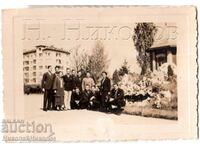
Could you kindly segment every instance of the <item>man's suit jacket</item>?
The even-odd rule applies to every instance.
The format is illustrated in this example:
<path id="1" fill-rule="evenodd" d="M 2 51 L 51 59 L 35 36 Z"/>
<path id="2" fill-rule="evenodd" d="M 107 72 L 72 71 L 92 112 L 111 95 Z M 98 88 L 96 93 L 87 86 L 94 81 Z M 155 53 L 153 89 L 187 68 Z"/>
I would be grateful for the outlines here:
<path id="1" fill-rule="evenodd" d="M 64 89 L 67 91 L 72 91 L 73 89 L 73 80 L 71 75 L 65 75 L 63 76 L 64 84 Z"/>
<path id="2" fill-rule="evenodd" d="M 107 76 L 106 78 L 101 80 L 100 91 L 103 92 L 110 92 L 111 84 L 110 80 Z"/>
<path id="3" fill-rule="evenodd" d="M 78 87 L 81 91 L 82 89 L 82 79 L 84 78 L 76 76 L 75 83 L 77 88 Z"/>
<path id="4" fill-rule="evenodd" d="M 118 88 L 116 91 L 116 89 L 112 89 L 111 92 L 111 97 L 118 101 L 124 100 L 124 91 L 122 89 Z"/>
<path id="5" fill-rule="evenodd" d="M 82 97 L 81 102 L 89 102 L 90 99 L 92 95 L 91 91 L 87 91 L 85 89 L 82 94 Z"/>
<path id="6" fill-rule="evenodd" d="M 54 75 L 52 73 L 48 72 L 47 72 L 45 73 L 44 74 L 42 80 L 41 86 L 43 86 L 41 87 L 45 89 L 48 90 L 52 89 L 53 83 L 53 79 Z"/>
<path id="7" fill-rule="evenodd" d="M 76 76 L 75 75 L 71 75 L 71 85 L 72 83 L 71 87 L 72 85 L 72 89 L 73 91 L 76 87 Z"/>
<path id="8" fill-rule="evenodd" d="M 71 102 L 78 101 L 80 101 L 82 97 L 82 93 L 80 91 L 78 95 L 75 91 L 73 91 L 71 97 Z"/>

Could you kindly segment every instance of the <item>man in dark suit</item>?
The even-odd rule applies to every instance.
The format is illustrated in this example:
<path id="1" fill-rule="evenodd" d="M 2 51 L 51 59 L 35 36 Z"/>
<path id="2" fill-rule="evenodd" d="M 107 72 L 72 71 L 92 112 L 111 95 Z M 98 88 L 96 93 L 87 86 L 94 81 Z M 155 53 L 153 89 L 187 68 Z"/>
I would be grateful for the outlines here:
<path id="1" fill-rule="evenodd" d="M 82 72 L 80 71 L 78 71 L 77 74 L 75 81 L 76 88 L 77 86 L 80 90 L 81 92 L 82 90 L 82 81 L 83 77 L 82 76 Z"/>
<path id="2" fill-rule="evenodd" d="M 53 89 L 52 91 L 53 82 L 53 78 L 52 67 L 50 66 L 48 66 L 48 71 L 45 73 L 44 74 L 42 79 L 42 83 L 41 84 L 42 90 L 44 93 L 43 108 L 44 111 L 50 110 L 51 108 L 51 103 L 53 95 Z"/>
<path id="3" fill-rule="evenodd" d="M 79 109 L 80 107 L 80 103 L 82 96 L 82 94 L 79 88 L 77 86 L 75 90 L 75 91 L 72 92 L 70 106 L 71 104 L 71 109 Z"/>
<path id="4" fill-rule="evenodd" d="M 91 110 L 99 110 L 100 104 L 100 94 L 98 88 L 96 86 L 92 86 L 91 93 L 90 103 L 89 106 Z"/>
<path id="5" fill-rule="evenodd" d="M 100 88 L 101 102 L 100 111 L 104 111 L 103 112 L 107 110 L 106 103 L 108 100 L 109 99 L 108 96 L 110 92 L 111 84 L 110 80 L 107 76 L 107 73 L 106 72 L 102 72 L 102 78 Z"/>
<path id="6" fill-rule="evenodd" d="M 110 109 L 111 111 L 112 109 L 112 105 L 117 106 L 117 110 L 121 110 L 122 109 L 120 108 L 125 106 L 124 93 L 124 91 L 118 87 L 118 84 L 114 84 L 113 86 L 115 87 L 111 90 L 110 97 L 110 101 L 109 99 L 108 105 Z"/>
<path id="7" fill-rule="evenodd" d="M 72 82 L 71 80 L 72 84 L 71 82 L 72 86 L 72 90 L 75 91 L 76 87 L 76 72 L 77 71 L 73 70 L 72 69 L 71 76 Z"/>
<path id="8" fill-rule="evenodd" d="M 80 109 L 89 109 L 89 105 L 90 99 L 92 96 L 91 89 L 90 91 L 90 87 L 91 86 L 87 85 L 86 84 L 85 89 L 82 93 L 82 97 L 80 103 Z"/>

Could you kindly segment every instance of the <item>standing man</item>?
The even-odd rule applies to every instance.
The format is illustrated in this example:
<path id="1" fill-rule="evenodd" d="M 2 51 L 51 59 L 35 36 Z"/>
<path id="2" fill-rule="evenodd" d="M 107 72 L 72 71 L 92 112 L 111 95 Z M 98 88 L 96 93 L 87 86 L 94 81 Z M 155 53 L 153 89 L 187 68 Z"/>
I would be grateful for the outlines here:
<path id="1" fill-rule="evenodd" d="M 64 95 L 65 93 L 64 100 L 65 107 L 68 111 L 69 110 L 71 109 L 70 105 L 72 90 L 73 90 L 72 79 L 70 72 L 70 69 L 68 68 L 66 69 L 66 73 L 63 77 L 64 85 Z"/>
<path id="2" fill-rule="evenodd" d="M 107 110 L 106 105 L 107 99 L 108 101 L 108 96 L 110 92 L 111 84 L 110 80 L 107 76 L 107 72 L 103 71 L 105 72 L 102 72 L 102 78 L 100 88 L 101 102 L 101 104 L 100 111 L 104 111 L 103 112 Z"/>
<path id="3" fill-rule="evenodd" d="M 86 85 L 89 86 L 90 91 L 93 85 L 94 87 L 95 83 L 92 77 L 91 76 L 90 72 L 88 72 L 87 71 L 86 76 L 87 77 L 83 78 L 82 85 L 82 90 L 84 91 L 86 89 Z"/>
<path id="4" fill-rule="evenodd" d="M 78 71 L 77 74 L 75 81 L 76 87 L 78 87 L 81 92 L 82 90 L 82 78 L 83 80 L 82 76 L 82 72 L 80 71 Z"/>
<path id="5" fill-rule="evenodd" d="M 60 72 L 60 66 L 55 66 L 55 74 L 57 74 L 57 76 Z"/>
<path id="6" fill-rule="evenodd" d="M 44 111 L 50 110 L 51 108 L 53 93 L 52 88 L 53 82 L 53 78 L 52 67 L 50 66 L 48 66 L 48 71 L 45 73 L 44 74 L 42 79 L 42 83 L 41 84 L 42 90 L 44 93 L 43 108 Z"/>
<path id="7" fill-rule="evenodd" d="M 76 71 L 74 70 L 73 69 L 71 74 L 72 82 L 72 90 L 75 91 L 76 87 Z"/>
<path id="8" fill-rule="evenodd" d="M 60 67 L 59 66 L 55 66 L 55 72 L 53 76 L 53 83 L 54 83 L 57 76 L 59 75 L 60 71 Z M 53 93 L 51 101 L 52 109 L 55 110 L 56 110 L 55 100 L 56 101 L 55 93 Z M 53 86 L 53 85 L 52 84 L 52 86 Z"/>

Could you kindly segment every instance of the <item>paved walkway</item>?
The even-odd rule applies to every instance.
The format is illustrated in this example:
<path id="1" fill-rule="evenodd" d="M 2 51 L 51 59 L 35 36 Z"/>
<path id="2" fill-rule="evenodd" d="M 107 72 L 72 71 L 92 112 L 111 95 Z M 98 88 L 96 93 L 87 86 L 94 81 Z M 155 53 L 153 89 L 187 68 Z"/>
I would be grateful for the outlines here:
<path id="1" fill-rule="evenodd" d="M 142 138 L 144 139 L 148 137 L 141 133 L 141 130 L 146 130 L 147 125 L 150 128 L 152 129 L 147 131 L 153 133 L 157 134 L 166 132 L 164 128 L 160 128 L 159 126 L 165 125 L 169 124 L 168 129 L 173 129 L 173 126 L 177 124 L 177 121 L 161 119 L 153 118 L 148 118 L 137 116 L 122 114 L 120 115 L 110 114 L 99 112 L 84 110 L 55 111 L 51 111 L 45 112 L 41 110 L 43 99 L 42 95 L 25 95 L 25 118 L 29 121 L 34 121 L 40 123 L 48 123 L 52 124 L 53 130 L 55 132 L 55 136 L 57 141 L 76 141 L 80 140 L 89 141 L 94 139 L 99 140 L 108 140 L 112 139 L 115 140 L 119 140 L 126 136 L 126 140 L 133 139 Z"/>

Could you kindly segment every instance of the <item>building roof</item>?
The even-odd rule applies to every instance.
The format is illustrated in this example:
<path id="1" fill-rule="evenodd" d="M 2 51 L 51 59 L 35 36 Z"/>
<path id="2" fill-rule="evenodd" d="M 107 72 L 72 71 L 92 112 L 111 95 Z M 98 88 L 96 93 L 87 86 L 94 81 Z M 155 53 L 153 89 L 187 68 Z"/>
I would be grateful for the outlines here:
<path id="1" fill-rule="evenodd" d="M 24 55 L 32 53 L 35 53 L 37 51 L 34 49 L 32 50 L 31 50 L 23 52 Z"/>
<path id="2" fill-rule="evenodd" d="M 153 45 L 152 45 L 150 49 L 152 49 L 164 47 L 168 46 L 172 47 L 176 47 L 176 40 L 169 39 L 165 39 L 163 40 L 159 40 L 155 41 Z"/>
<path id="3" fill-rule="evenodd" d="M 52 51 L 64 53 L 68 55 L 71 53 L 62 49 L 55 48 L 54 46 L 50 46 L 49 48 L 49 46 L 41 45 L 37 45 L 36 48 L 41 47 L 45 48 L 42 50 L 45 51 Z M 26 54 L 35 53 L 36 51 L 36 49 L 31 50 L 25 51 L 23 53 L 25 56 Z"/>
<path id="4" fill-rule="evenodd" d="M 37 45 L 36 48 L 41 47 L 46 48 L 44 47 L 48 47 L 45 45 Z"/>
<path id="5" fill-rule="evenodd" d="M 146 52 L 148 52 L 162 49 L 169 48 L 171 47 L 172 48 L 176 47 L 176 45 L 161 45 L 163 46 L 152 47 L 146 50 Z"/>
<path id="6" fill-rule="evenodd" d="M 70 52 L 62 50 L 63 49 L 50 48 L 46 47 L 48 48 L 43 49 L 43 51 L 52 51 L 64 53 L 69 55 L 70 53 Z"/>

